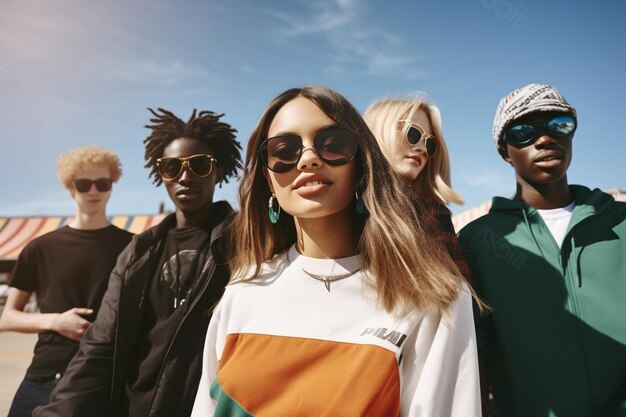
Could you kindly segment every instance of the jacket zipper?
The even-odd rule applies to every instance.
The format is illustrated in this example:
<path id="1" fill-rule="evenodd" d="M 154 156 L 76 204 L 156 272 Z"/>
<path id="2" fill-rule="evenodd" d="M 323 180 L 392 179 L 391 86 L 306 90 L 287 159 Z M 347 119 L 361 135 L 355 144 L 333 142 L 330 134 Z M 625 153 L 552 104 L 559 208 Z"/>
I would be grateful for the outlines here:
<path id="1" fill-rule="evenodd" d="M 575 330 L 578 342 L 577 344 L 583 361 L 586 392 L 588 397 L 589 411 L 589 415 L 593 415 L 593 395 L 591 381 L 589 358 L 584 347 L 583 336 L 581 328 L 581 313 L 576 292 L 576 287 L 569 264 L 577 265 L 577 261 L 575 258 L 575 249 L 573 235 L 574 228 L 586 219 L 582 219 L 569 229 L 564 239 L 570 238 L 571 246 L 570 251 L 572 255 L 569 258 L 568 265 L 563 265 L 563 258 L 562 247 L 559 248 L 550 231 L 548 229 L 548 234 L 551 239 L 552 244 L 558 249 L 559 265 L 561 269 L 564 283 L 572 300 L 573 313 L 575 316 Z M 532 227 L 524 209 L 522 208 L 523 217 L 534 241 L 540 252 L 545 262 L 549 265 L 551 265 L 543 251 L 532 230 Z M 546 225 L 541 222 L 538 225 L 547 229 Z"/>
<path id="2" fill-rule="evenodd" d="M 571 244 L 569 261 L 564 270 L 565 279 L 569 294 L 571 295 L 575 316 L 575 327 L 578 337 L 578 345 L 583 361 L 586 390 L 588 397 L 589 410 L 589 415 L 593 415 L 593 388 L 591 383 L 590 364 L 591 359 L 587 353 L 583 338 L 583 333 L 581 327 L 581 312 L 578 300 L 578 296 L 576 293 L 576 289 L 579 285 L 575 282 L 578 275 L 575 266 L 573 272 L 569 265 L 577 266 L 577 262 L 573 234 L 574 226 L 567 235 L 572 237 L 570 239 Z"/>

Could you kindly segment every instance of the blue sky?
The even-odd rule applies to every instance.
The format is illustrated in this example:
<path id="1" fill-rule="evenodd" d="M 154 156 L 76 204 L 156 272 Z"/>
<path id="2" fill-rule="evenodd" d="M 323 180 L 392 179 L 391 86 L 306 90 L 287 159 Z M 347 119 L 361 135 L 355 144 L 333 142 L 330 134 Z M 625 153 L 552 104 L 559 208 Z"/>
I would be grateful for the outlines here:
<path id="1" fill-rule="evenodd" d="M 427 92 L 442 112 L 444 134 L 451 153 L 453 187 L 465 196 L 466 205 L 450 207 L 457 213 L 497 195 L 508 195 L 515 189 L 513 170 L 499 158 L 491 139 L 491 125 L 498 100 L 511 90 L 531 82 L 553 83 L 579 111 L 579 127 L 574 140 L 574 156 L 568 180 L 604 189 L 626 186 L 625 145 L 626 119 L 626 2 L 617 0 L 582 1 L 498 0 L 367 0 L 302 0 L 150 1 L 4 0 L 0 3 L 0 133 L 3 167 L 0 177 L 0 216 L 73 214 L 74 203 L 55 177 L 56 156 L 73 147 L 97 143 L 119 153 L 125 171 L 110 200 L 108 214 L 154 214 L 161 201 L 173 208 L 163 188 L 155 188 L 147 177 L 142 140 L 147 136 L 148 106 L 168 108 L 185 120 L 194 108 L 226 113 L 224 119 L 238 129 L 243 146 L 269 100 L 285 89 L 306 84 L 322 84 L 341 92 L 362 112 L 374 99 L 419 90 Z M 235 202 L 236 182 L 216 190 L 216 198 Z"/>

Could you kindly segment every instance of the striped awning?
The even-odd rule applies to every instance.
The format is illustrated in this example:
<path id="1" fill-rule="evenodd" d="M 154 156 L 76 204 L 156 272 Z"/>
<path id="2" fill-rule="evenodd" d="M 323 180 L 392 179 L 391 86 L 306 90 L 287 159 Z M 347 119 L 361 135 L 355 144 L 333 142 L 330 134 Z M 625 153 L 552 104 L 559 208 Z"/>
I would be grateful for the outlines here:
<path id="1" fill-rule="evenodd" d="M 488 200 L 476 206 L 453 216 L 452 220 L 454 228 L 457 233 L 466 225 L 476 219 L 488 213 L 491 207 L 492 200 Z M 626 202 L 626 188 L 612 188 L 614 189 L 605 190 L 605 192 L 613 196 L 616 201 Z"/>
<path id="2" fill-rule="evenodd" d="M 72 216 L 53 216 L 49 217 L 0 217 L 0 259 L 6 259 L 11 260 L 16 259 L 23 248 L 32 240 L 44 234 L 64 226 L 73 220 Z M 140 233 L 147 229 L 160 223 L 165 216 L 165 214 L 154 215 L 114 216 L 109 218 L 112 224 L 120 228 L 136 234 Z"/>
<path id="3" fill-rule="evenodd" d="M 0 260 L 15 260 L 26 244 L 32 240 L 44 234 L 64 226 L 73 220 L 72 216 L 52 216 L 48 217 L 0 217 Z M 161 222 L 166 214 L 140 215 L 128 216 L 122 215 L 110 217 L 111 223 L 118 227 L 137 234 Z M 487 214 L 491 205 L 491 201 L 486 201 L 479 205 L 453 216 L 452 221 L 457 232 L 468 223 L 481 216 Z M 626 201 L 626 188 L 615 188 L 606 191 L 619 201 Z"/>

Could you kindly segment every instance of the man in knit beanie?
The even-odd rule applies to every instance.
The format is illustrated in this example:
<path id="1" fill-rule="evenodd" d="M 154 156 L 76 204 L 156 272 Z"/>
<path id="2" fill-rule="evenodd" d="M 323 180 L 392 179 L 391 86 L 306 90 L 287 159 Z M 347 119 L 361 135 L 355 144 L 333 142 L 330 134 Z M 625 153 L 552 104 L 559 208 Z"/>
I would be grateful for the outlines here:
<path id="1" fill-rule="evenodd" d="M 466 226 L 459 235 L 477 292 L 492 309 L 487 313 L 476 313 L 476 325 L 485 416 L 626 416 L 626 240 L 626 205 L 599 190 L 568 184 L 567 170 L 572 160 L 572 144 L 577 125 L 577 112 L 553 86 L 531 84 L 506 94 L 497 107 L 492 134 L 498 153 L 515 171 L 516 191 L 512 198 L 494 197 L 490 212 Z"/>

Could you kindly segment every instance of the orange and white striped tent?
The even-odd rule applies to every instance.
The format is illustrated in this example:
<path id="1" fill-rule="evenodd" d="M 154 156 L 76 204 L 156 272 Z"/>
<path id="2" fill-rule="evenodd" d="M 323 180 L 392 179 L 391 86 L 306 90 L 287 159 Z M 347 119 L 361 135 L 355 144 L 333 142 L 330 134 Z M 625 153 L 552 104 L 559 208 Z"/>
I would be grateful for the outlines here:
<path id="1" fill-rule="evenodd" d="M 44 234 L 64 226 L 72 220 L 71 216 L 52 216 L 48 217 L 0 217 L 0 260 L 16 260 L 20 252 L 28 242 Z M 110 217 L 111 224 L 136 234 L 160 223 L 166 214 L 158 214 L 156 215 L 135 215 L 131 216 L 121 215 Z M 452 221 L 457 232 L 464 226 L 475 219 L 488 213 L 492 202 L 489 200 L 458 214 L 454 215 Z M 626 201 L 626 188 L 615 188 L 606 191 L 619 201 Z"/>
<path id="2" fill-rule="evenodd" d="M 51 216 L 49 217 L 0 217 L 0 260 L 16 260 L 22 249 L 32 240 L 44 234 L 64 226 L 73 220 L 73 216 Z M 157 215 L 142 215 L 126 216 L 124 215 L 114 216 L 110 218 L 111 223 L 118 227 L 129 231 L 136 234 L 141 232 L 161 222 L 166 214 L 159 214 Z"/>

